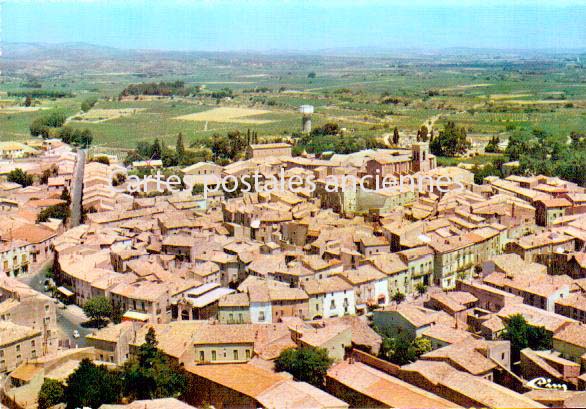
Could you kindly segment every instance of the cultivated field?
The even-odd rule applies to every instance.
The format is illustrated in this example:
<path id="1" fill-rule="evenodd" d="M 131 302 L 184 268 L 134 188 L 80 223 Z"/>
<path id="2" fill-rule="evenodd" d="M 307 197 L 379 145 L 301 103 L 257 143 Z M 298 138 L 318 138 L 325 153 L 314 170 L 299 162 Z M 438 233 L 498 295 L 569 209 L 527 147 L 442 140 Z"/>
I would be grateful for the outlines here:
<path id="1" fill-rule="evenodd" d="M 139 112 L 144 110 L 146 108 L 125 108 L 121 109 L 92 109 L 89 111 L 79 115 L 77 115 L 70 119 L 70 121 L 85 122 L 97 123 L 128 116 L 137 114 Z"/>
<path id="2" fill-rule="evenodd" d="M 179 116 L 174 119 L 192 121 L 240 123 L 245 124 L 265 124 L 273 122 L 273 120 L 261 119 L 255 119 L 250 117 L 271 113 L 271 111 L 266 110 L 245 108 L 233 107 L 221 107 L 206 111 Z"/>
<path id="3" fill-rule="evenodd" d="M 420 58 L 304 57 L 248 56 L 237 60 L 221 57 L 175 61 L 168 67 L 154 67 L 148 63 L 128 65 L 122 60 L 107 63 L 102 71 L 89 65 L 83 73 L 64 64 L 60 71 L 42 73 L 35 79 L 44 90 L 69 92 L 73 97 L 57 98 L 35 98 L 33 108 L 24 109 L 24 99 L 9 96 L 14 92 L 26 92 L 27 76 L 19 74 L 0 76 L 1 105 L 8 107 L 0 115 L 0 141 L 30 139 L 30 122 L 55 109 L 72 118 L 68 126 L 91 129 L 96 146 L 124 149 L 134 148 L 137 142 L 158 139 L 172 147 L 179 132 L 183 133 L 186 143 L 196 145 L 216 134 L 225 134 L 230 131 L 256 131 L 261 138 L 289 136 L 301 130 L 300 105 L 307 104 L 315 106 L 312 122 L 315 127 L 334 121 L 350 135 L 375 137 L 385 141 L 396 126 L 404 143 L 414 140 L 418 128 L 424 124 L 438 133 L 448 120 L 466 128 L 475 145 L 484 144 L 495 134 L 504 142 L 517 129 L 540 128 L 565 141 L 571 131 L 582 132 L 586 129 L 586 74 L 583 69 L 563 66 L 556 60 L 533 61 L 524 59 L 499 62 L 445 57 L 441 60 Z M 190 87 L 201 86 L 202 95 L 178 96 L 134 96 L 119 98 L 121 91 L 131 84 L 180 80 Z M 81 102 L 94 96 L 98 101 L 88 113 L 80 113 Z M 229 98 L 213 98 L 209 94 L 228 88 L 233 95 Z M 43 70 L 43 62 L 32 61 L 32 70 Z M 46 67 L 52 67 L 55 61 L 51 60 Z"/>

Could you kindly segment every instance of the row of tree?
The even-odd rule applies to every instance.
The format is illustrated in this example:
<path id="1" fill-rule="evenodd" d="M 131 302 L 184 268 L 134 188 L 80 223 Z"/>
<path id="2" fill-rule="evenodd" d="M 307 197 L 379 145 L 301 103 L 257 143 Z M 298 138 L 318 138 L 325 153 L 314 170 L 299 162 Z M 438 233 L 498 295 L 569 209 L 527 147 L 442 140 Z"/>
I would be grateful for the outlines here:
<path id="1" fill-rule="evenodd" d="M 83 129 L 73 128 L 65 125 L 67 117 L 63 112 L 54 111 L 33 121 L 29 127 L 30 132 L 32 136 L 40 136 L 45 139 L 50 138 L 59 138 L 64 142 L 70 144 L 87 148 L 93 141 L 93 135 L 90 129 Z"/>
<path id="2" fill-rule="evenodd" d="M 179 133 L 176 140 L 175 150 L 161 143 L 157 137 L 152 143 L 144 142 L 137 143 L 136 149 L 126 157 L 125 162 L 128 165 L 135 161 L 148 160 L 161 160 L 164 167 L 183 166 L 188 166 L 202 160 L 206 161 L 211 159 L 208 149 L 186 149 L 184 141 L 183 134 Z"/>
<path id="3" fill-rule="evenodd" d="M 53 99 L 58 98 L 73 97 L 73 94 L 70 92 L 54 90 L 32 89 L 31 90 L 21 91 L 9 91 L 8 94 L 9 97 L 14 97 L 21 98 L 25 97 L 36 98 L 48 98 Z"/>
<path id="4" fill-rule="evenodd" d="M 168 96 L 186 96 L 198 94 L 202 88 L 198 87 L 186 87 L 184 81 L 175 81 L 171 82 L 162 82 L 156 83 L 156 82 L 133 84 L 129 84 L 126 88 L 121 91 L 120 96 L 136 96 L 145 95 Z"/>
<path id="5" fill-rule="evenodd" d="M 299 136 L 295 150 L 297 152 L 307 151 L 309 153 L 320 153 L 328 151 L 343 154 L 353 153 L 361 150 L 381 148 L 385 146 L 373 136 L 363 135 L 347 135 L 343 133 L 337 123 L 325 123 L 324 125 L 314 128 L 311 133 Z"/>
<path id="6" fill-rule="evenodd" d="M 506 152 L 511 160 L 520 160 L 520 172 L 532 174 L 543 174 L 549 176 L 556 176 L 586 187 L 586 137 L 579 133 L 573 132 L 568 140 L 564 140 L 538 129 L 531 130 L 521 129 L 515 131 L 510 137 Z"/>

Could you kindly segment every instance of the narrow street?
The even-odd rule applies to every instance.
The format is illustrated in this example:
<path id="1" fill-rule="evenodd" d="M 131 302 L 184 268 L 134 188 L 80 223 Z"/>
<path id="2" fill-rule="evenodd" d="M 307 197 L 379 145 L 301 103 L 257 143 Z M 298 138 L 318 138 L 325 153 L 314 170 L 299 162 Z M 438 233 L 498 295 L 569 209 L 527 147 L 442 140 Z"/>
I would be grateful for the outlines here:
<path id="1" fill-rule="evenodd" d="M 56 307 L 57 325 L 64 335 L 68 337 L 72 346 L 75 345 L 81 347 L 85 346 L 85 336 L 92 332 L 92 328 L 85 328 L 80 325 L 88 319 L 84 314 L 81 308 L 75 305 L 69 305 L 64 309 Z M 19 276 L 18 280 L 28 285 L 32 288 L 48 296 L 52 295 L 48 292 L 44 292 L 44 283 L 46 278 L 44 274 L 45 268 L 39 268 L 38 271 Z M 72 338 L 74 329 L 78 331 L 81 336 L 77 339 Z"/>
<path id="2" fill-rule="evenodd" d="M 77 227 L 81 222 L 81 205 L 83 186 L 84 170 L 86 158 L 86 151 L 80 148 L 77 152 L 77 157 L 72 184 L 71 195 L 71 216 L 70 221 L 71 227 Z"/>

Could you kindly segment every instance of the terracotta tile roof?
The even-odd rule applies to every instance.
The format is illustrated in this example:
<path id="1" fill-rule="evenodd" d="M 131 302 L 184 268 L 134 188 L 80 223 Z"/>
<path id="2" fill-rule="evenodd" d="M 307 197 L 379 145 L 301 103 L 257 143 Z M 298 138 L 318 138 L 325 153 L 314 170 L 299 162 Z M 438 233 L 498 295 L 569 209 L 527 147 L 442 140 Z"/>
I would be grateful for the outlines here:
<path id="1" fill-rule="evenodd" d="M 194 345 L 223 344 L 239 344 L 254 343 L 256 338 L 257 331 L 252 324 L 214 324 L 210 325 L 207 325 L 199 331 L 194 334 L 192 340 Z"/>
<path id="2" fill-rule="evenodd" d="M 308 295 L 312 296 L 314 295 L 338 292 L 345 291 L 352 291 L 353 287 L 347 282 L 339 276 L 331 276 L 321 280 L 311 279 L 301 283 L 301 284 Z"/>
<path id="3" fill-rule="evenodd" d="M 435 386 L 444 390 L 448 393 L 453 393 L 468 397 L 478 402 L 480 406 L 496 408 L 526 408 L 545 407 L 522 395 L 486 379 L 481 377 L 474 376 L 468 373 L 456 370 L 449 365 L 443 362 L 437 362 L 420 360 L 416 362 L 402 367 L 402 371 L 409 372 L 417 372 L 421 376 L 425 378 Z"/>
<path id="4" fill-rule="evenodd" d="M 514 304 L 512 305 L 508 305 L 501 309 L 497 314 L 498 316 L 506 320 L 509 317 L 516 314 L 520 314 L 527 320 L 530 325 L 537 326 L 543 326 L 547 330 L 554 334 L 569 323 L 577 322 L 575 320 L 550 312 L 524 304 Z"/>
<path id="5" fill-rule="evenodd" d="M 344 361 L 333 366 L 328 372 L 328 377 L 361 394 L 365 395 L 387 407 L 402 408 L 453 408 L 458 406 L 453 403 L 383 372 L 379 371 L 360 362 L 350 363 Z"/>
<path id="6" fill-rule="evenodd" d="M 249 297 L 247 293 L 235 293 L 229 294 L 224 296 L 220 298 L 218 306 L 220 307 L 248 307 L 250 303 L 249 301 Z"/>
<path id="7" fill-rule="evenodd" d="M 472 338 L 472 334 L 463 329 L 455 328 L 452 326 L 441 324 L 436 324 L 438 325 L 433 325 L 422 332 L 421 335 L 430 338 L 443 342 L 450 344 L 458 343 L 469 338 Z"/>
<path id="8" fill-rule="evenodd" d="M 350 407 L 347 403 L 305 382 L 298 382 L 289 380 L 281 383 L 269 389 L 257 397 L 258 402 L 265 408 L 270 409 L 277 409 L 282 408 L 285 401 L 287 409 L 305 409 L 309 408 L 316 409 L 329 409 L 338 408 L 342 409 Z"/>
<path id="9" fill-rule="evenodd" d="M 38 225 L 32 224 L 27 224 L 16 228 L 10 232 L 10 236 L 12 240 L 23 240 L 33 244 L 36 244 L 44 242 L 56 236 L 56 232 L 44 227 Z"/>
<path id="10" fill-rule="evenodd" d="M 262 393 L 286 380 L 285 376 L 277 374 L 253 365 L 245 364 L 225 364 L 221 365 L 186 365 L 184 370 L 196 375 L 255 399 L 261 395 Z"/>
<path id="11" fill-rule="evenodd" d="M 485 356 L 485 352 L 488 347 L 489 342 L 484 340 L 478 340 L 472 337 L 470 333 L 464 334 L 465 331 L 460 330 L 459 340 L 454 337 L 455 342 L 449 345 L 427 353 L 422 355 L 421 359 L 434 361 L 441 360 L 449 363 L 457 369 L 465 371 L 473 375 L 483 375 L 493 370 L 498 367 L 493 361 Z"/>
<path id="12" fill-rule="evenodd" d="M 573 204 L 566 199 L 560 198 L 555 198 L 553 199 L 543 199 L 537 200 L 538 203 L 542 203 L 545 207 L 550 208 L 569 207 Z"/>
<path id="13" fill-rule="evenodd" d="M 586 348 L 586 325 L 579 323 L 573 323 L 568 325 L 555 334 L 554 333 L 553 339 L 558 341 L 562 341 L 569 344 L 577 346 L 581 348 Z"/>

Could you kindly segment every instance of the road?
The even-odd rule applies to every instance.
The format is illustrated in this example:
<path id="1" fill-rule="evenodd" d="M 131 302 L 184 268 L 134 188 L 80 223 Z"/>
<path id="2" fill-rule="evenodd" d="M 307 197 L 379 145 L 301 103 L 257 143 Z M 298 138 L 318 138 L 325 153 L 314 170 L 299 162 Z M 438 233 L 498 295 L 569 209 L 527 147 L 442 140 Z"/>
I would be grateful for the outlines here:
<path id="1" fill-rule="evenodd" d="M 85 336 L 90 334 L 93 330 L 80 326 L 83 322 L 87 321 L 87 317 L 83 313 L 82 309 L 75 305 L 68 305 L 66 309 L 56 308 L 57 324 L 59 328 L 69 339 L 72 346 L 75 345 L 81 347 L 85 346 Z M 44 283 L 45 281 L 44 268 L 40 268 L 37 272 L 33 272 L 26 275 L 20 275 L 18 279 L 32 288 L 48 296 L 51 294 L 44 291 Z M 74 330 L 78 330 L 80 334 L 80 338 L 74 339 L 72 335 Z"/>
<path id="2" fill-rule="evenodd" d="M 71 227 L 77 227 L 81 222 L 81 214 L 83 182 L 86 154 L 85 150 L 79 149 L 77 152 L 77 158 L 72 182 L 71 197 L 71 216 L 70 221 Z"/>

